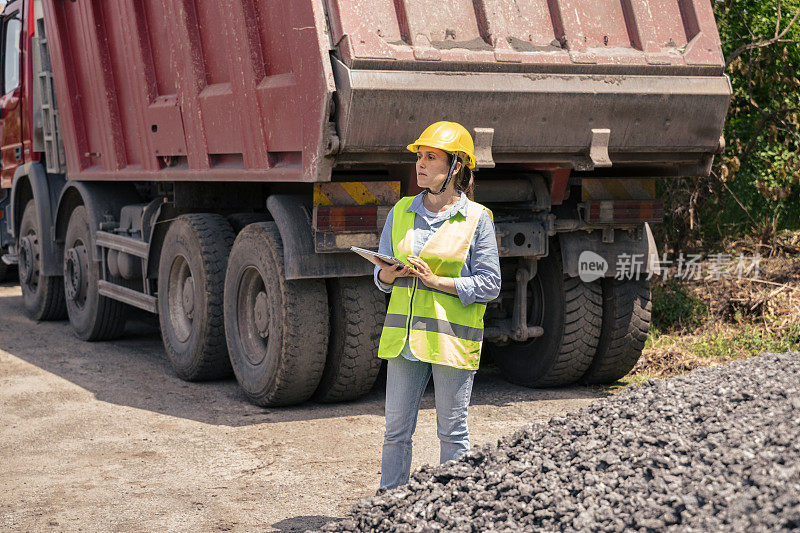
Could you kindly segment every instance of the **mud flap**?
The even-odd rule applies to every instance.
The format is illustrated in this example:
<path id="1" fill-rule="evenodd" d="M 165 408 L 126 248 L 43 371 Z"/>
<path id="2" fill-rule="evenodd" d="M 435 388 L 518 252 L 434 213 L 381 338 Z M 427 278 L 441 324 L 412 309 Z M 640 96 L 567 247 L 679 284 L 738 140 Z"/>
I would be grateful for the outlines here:
<path id="1" fill-rule="evenodd" d="M 656 275 L 660 273 L 657 247 L 649 224 L 645 222 L 642 227 L 633 232 L 633 236 L 625 229 L 613 229 L 614 237 L 612 242 L 603 242 L 601 230 L 594 230 L 590 232 L 578 231 L 559 234 L 564 273 L 572 277 L 578 277 L 587 282 L 603 277 L 616 277 L 619 272 L 620 277 L 636 273 L 638 268 L 638 273 Z"/>
<path id="2" fill-rule="evenodd" d="M 358 276 L 371 276 L 373 271 L 373 265 L 353 252 L 335 253 L 319 253 L 315 251 L 313 231 L 311 225 L 311 197 L 300 195 L 290 195 L 276 194 L 268 197 L 267 207 L 278 227 L 282 240 L 284 256 L 284 269 L 286 279 L 320 278 Z"/>
<path id="3" fill-rule="evenodd" d="M 37 162 L 30 162 L 16 168 L 11 195 L 11 212 L 12 216 L 8 217 L 9 226 L 8 231 L 16 242 L 19 225 L 22 219 L 22 215 L 29 198 L 23 191 L 29 188 L 35 202 L 37 221 L 42 237 L 42 274 L 49 276 L 62 276 L 61 254 L 51 232 L 53 225 L 53 215 L 58 196 L 61 192 L 65 182 L 64 176 L 56 174 L 47 174 L 43 166 Z"/>

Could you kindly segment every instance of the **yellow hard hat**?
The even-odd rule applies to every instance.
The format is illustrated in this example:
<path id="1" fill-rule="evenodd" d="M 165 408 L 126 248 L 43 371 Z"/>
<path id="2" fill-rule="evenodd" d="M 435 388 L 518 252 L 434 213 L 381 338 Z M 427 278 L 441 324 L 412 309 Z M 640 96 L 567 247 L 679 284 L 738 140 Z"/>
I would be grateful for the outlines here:
<path id="1" fill-rule="evenodd" d="M 438 148 L 451 153 L 460 152 L 468 157 L 467 167 L 471 169 L 475 167 L 476 163 L 476 159 L 474 153 L 474 143 L 470 134 L 466 128 L 457 122 L 439 121 L 428 126 L 414 143 L 408 145 L 407 149 L 416 153 L 420 145 L 428 146 Z"/>

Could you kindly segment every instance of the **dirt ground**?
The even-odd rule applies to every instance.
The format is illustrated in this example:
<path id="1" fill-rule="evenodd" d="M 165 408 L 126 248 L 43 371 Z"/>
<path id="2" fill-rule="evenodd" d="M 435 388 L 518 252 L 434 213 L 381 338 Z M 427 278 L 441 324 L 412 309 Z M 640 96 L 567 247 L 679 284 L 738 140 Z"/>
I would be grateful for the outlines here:
<path id="1" fill-rule="evenodd" d="M 344 516 L 355 501 L 373 495 L 379 484 L 385 376 L 367 397 L 354 403 L 329 405 L 309 403 L 293 408 L 264 409 L 249 404 L 233 379 L 207 383 L 186 383 L 174 376 L 166 360 L 155 323 L 131 322 L 121 341 L 87 344 L 75 338 L 67 322 L 33 323 L 21 314 L 20 287 L 5 283 L 0 286 L 0 466 L 0 531 L 298 531 L 321 526 L 334 517 Z M 533 390 L 506 384 L 488 364 L 476 375 L 469 415 L 472 444 L 492 442 L 531 421 L 547 419 L 585 406 L 601 393 L 581 387 L 552 390 Z M 423 399 L 415 440 L 413 468 L 439 460 L 432 382 Z"/>

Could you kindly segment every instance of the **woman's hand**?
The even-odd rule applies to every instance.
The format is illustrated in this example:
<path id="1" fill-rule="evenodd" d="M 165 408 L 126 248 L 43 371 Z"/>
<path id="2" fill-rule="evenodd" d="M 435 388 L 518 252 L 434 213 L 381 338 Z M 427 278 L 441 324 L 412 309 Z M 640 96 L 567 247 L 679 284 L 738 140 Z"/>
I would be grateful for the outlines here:
<path id="1" fill-rule="evenodd" d="M 408 255 L 407 259 L 416 270 L 414 275 L 422 281 L 427 286 L 431 288 L 438 288 L 439 284 L 439 276 L 436 276 L 431 270 L 427 263 L 417 256 L 413 255 Z"/>
<path id="2" fill-rule="evenodd" d="M 435 275 L 425 261 L 419 257 L 414 255 L 409 255 L 407 258 L 414 268 L 413 275 L 421 280 L 423 284 L 430 288 L 458 296 L 458 294 L 453 277 L 441 276 Z"/>
<path id="3" fill-rule="evenodd" d="M 401 277 L 414 275 L 414 270 L 410 267 L 402 263 L 390 264 L 376 257 L 375 259 L 378 261 L 378 265 L 381 269 L 378 275 L 379 280 L 387 284 L 393 284 L 397 277 Z"/>

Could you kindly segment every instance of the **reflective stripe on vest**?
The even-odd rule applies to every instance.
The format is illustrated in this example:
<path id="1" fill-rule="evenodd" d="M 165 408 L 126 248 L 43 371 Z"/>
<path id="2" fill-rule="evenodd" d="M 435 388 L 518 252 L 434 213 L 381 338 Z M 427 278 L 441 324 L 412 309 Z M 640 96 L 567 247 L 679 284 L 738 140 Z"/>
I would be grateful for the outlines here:
<path id="1" fill-rule="evenodd" d="M 478 369 L 483 335 L 483 318 L 487 304 L 478 301 L 464 307 L 458 296 L 425 286 L 417 277 L 402 277 L 395 279 L 377 353 L 380 358 L 388 359 L 399 355 L 408 339 L 412 354 L 420 360 L 465 369 Z M 418 255 L 427 264 L 437 276 L 460 277 L 480 216 L 485 208 L 476 202 L 468 201 L 467 215 L 457 212 L 440 227 L 427 241 Z M 407 211 L 414 197 L 403 197 L 394 207 L 392 225 L 393 256 L 407 263 L 407 256 L 413 253 L 415 213 Z"/>

